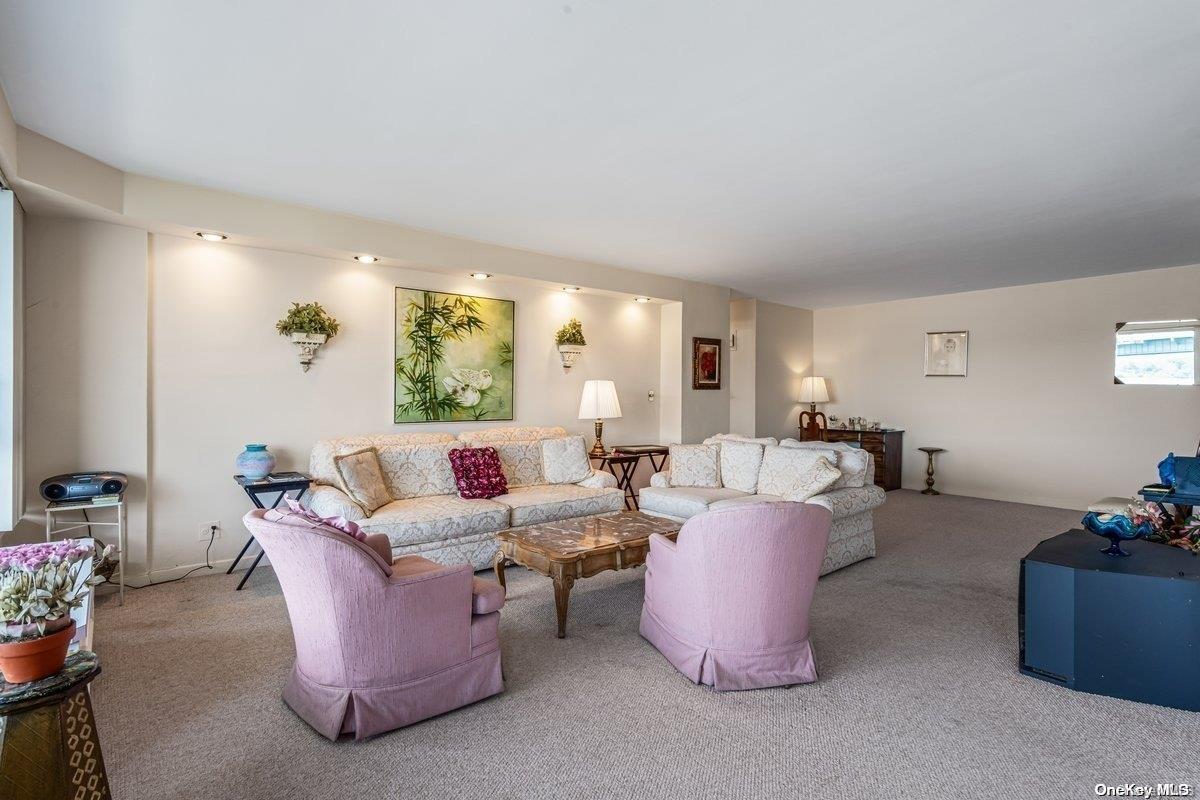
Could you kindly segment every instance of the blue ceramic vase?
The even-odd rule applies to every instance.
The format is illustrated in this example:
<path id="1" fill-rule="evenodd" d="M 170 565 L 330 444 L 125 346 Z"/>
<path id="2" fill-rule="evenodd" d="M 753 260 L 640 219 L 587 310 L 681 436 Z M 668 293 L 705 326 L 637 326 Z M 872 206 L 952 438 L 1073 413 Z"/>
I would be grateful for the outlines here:
<path id="1" fill-rule="evenodd" d="M 276 465 L 275 456 L 267 450 L 267 444 L 247 444 L 236 460 L 236 468 L 239 474 L 251 479 L 261 479 L 267 477 L 274 469 Z"/>

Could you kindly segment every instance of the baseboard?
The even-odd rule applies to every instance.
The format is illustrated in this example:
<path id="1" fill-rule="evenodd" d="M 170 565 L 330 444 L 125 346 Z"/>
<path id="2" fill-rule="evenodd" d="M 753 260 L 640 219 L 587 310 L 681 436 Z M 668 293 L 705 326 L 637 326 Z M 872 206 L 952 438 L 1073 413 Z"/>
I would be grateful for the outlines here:
<path id="1" fill-rule="evenodd" d="M 204 563 L 177 566 L 170 568 L 153 570 L 134 575 L 126 574 L 126 588 L 141 588 L 153 584 L 161 583 L 179 578 L 194 570 L 190 577 L 195 578 L 210 576 L 224 573 L 233 562 L 232 557 L 213 561 L 211 570 L 203 569 Z M 253 560 L 243 558 L 240 567 L 245 570 Z M 110 583 L 101 586 L 110 585 L 116 588 L 115 580 Z"/>

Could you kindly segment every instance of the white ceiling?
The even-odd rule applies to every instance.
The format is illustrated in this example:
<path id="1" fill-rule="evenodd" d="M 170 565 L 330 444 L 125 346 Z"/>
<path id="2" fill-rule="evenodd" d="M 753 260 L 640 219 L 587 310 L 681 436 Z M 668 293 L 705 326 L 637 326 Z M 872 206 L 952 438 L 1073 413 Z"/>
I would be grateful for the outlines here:
<path id="1" fill-rule="evenodd" d="M 492 242 L 718 283 L 764 299 L 816 307 L 1200 262 L 1200 6 L 1193 0 L 1042 0 L 1038 2 L 938 0 L 793 1 L 595 0 L 440 2 L 217 2 L 0 0 L 0 76 L 18 123 L 125 170 L 319 207 Z"/>

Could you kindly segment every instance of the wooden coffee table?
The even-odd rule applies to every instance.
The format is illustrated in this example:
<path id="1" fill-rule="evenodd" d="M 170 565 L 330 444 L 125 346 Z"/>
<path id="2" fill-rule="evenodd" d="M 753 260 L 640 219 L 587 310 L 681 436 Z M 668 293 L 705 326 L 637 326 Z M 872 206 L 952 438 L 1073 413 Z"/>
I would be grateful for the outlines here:
<path id="1" fill-rule="evenodd" d="M 674 541 L 683 523 L 634 511 L 622 511 L 595 517 L 578 518 L 501 531 L 496 534 L 500 547 L 493 564 L 498 582 L 506 588 L 504 569 L 507 564 L 515 563 L 553 579 L 558 624 L 557 636 L 564 639 L 570 590 L 575 581 L 608 570 L 620 570 L 644 564 L 649 548 L 649 537 L 656 532 Z"/>

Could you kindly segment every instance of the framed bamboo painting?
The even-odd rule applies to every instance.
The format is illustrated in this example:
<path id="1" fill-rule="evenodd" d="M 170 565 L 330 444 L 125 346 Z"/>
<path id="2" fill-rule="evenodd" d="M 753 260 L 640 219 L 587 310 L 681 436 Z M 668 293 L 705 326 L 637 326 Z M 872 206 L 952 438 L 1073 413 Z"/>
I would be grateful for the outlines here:
<path id="1" fill-rule="evenodd" d="M 514 301 L 399 287 L 395 288 L 394 423 L 513 420 L 515 305 Z"/>

